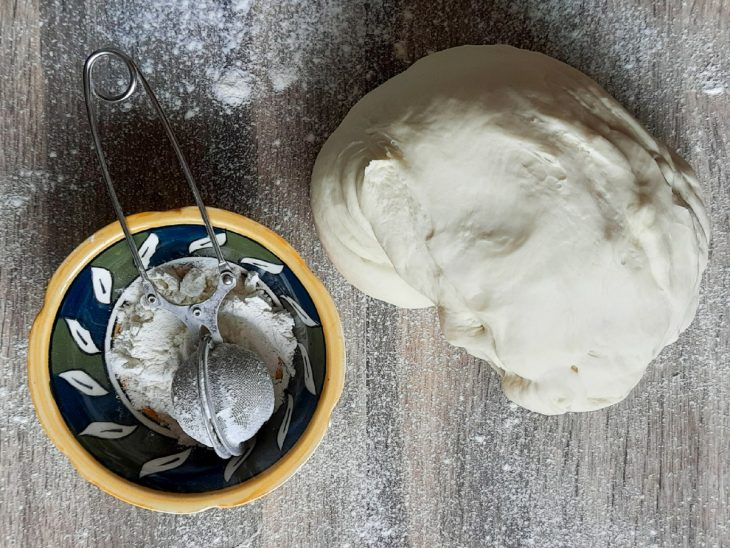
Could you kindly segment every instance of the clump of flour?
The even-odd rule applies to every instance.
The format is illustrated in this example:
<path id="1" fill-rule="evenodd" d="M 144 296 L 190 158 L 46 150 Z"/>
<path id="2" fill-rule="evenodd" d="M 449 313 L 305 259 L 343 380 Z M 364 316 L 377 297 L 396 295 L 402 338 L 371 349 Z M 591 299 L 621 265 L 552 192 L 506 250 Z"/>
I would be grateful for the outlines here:
<path id="1" fill-rule="evenodd" d="M 232 68 L 215 77 L 215 81 L 212 88 L 215 99 L 224 105 L 231 107 L 241 106 L 250 102 L 253 91 L 253 85 L 251 75 L 239 68 Z"/>
<path id="2" fill-rule="evenodd" d="M 107 367 L 117 381 L 124 398 L 136 409 L 154 421 L 166 426 L 181 443 L 191 444 L 195 441 L 185 434 L 174 419 L 171 390 L 174 374 L 195 349 L 197 341 L 191 339 L 184 324 L 167 311 L 149 309 L 141 302 L 142 290 L 140 281 L 136 280 L 125 291 L 112 319 L 113 329 L 109 347 L 106 352 Z M 285 398 L 283 393 L 295 371 L 292 363 L 297 341 L 293 333 L 294 321 L 289 312 L 270 296 L 271 292 L 256 275 L 232 265 L 238 280 L 236 286 L 222 303 L 219 312 L 219 329 L 225 342 L 238 345 L 257 354 L 265 365 L 273 381 L 275 401 L 274 412 Z M 207 299 L 216 288 L 218 273 L 215 260 L 208 257 L 171 262 L 149 271 L 150 278 L 164 297 L 178 304 L 191 304 Z"/>

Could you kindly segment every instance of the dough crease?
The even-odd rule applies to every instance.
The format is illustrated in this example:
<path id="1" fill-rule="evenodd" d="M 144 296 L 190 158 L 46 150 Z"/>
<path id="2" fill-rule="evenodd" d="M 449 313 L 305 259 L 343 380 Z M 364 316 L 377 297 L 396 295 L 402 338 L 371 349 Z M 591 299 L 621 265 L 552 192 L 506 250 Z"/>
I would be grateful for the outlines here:
<path id="1" fill-rule="evenodd" d="M 462 46 L 430 55 L 366 95 L 350 112 L 321 149 L 312 175 L 311 198 L 318 233 L 330 258 L 348 281 L 367 294 L 406 309 L 435 306 L 447 341 L 490 363 L 500 374 L 506 397 L 529 409 L 547 414 L 598 409 L 622 400 L 638 382 L 649 363 L 689 325 L 697 308 L 700 281 L 708 256 L 709 223 L 696 177 L 686 162 L 652 138 L 625 109 L 586 75 L 548 56 L 506 46 Z"/>

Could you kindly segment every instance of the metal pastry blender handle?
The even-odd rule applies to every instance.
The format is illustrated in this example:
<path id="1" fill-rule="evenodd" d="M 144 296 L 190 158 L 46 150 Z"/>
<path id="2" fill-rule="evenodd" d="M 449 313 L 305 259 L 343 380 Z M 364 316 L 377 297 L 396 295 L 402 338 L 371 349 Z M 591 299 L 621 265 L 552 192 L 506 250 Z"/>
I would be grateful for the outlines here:
<path id="1" fill-rule="evenodd" d="M 225 459 L 242 454 L 242 447 L 231 442 L 227 439 L 215 412 L 209 377 L 209 354 L 214 345 L 213 337 L 209 334 L 203 334 L 197 349 L 198 363 L 196 380 L 198 392 L 200 398 L 205 430 L 217 455 Z"/>
<path id="2" fill-rule="evenodd" d="M 203 326 L 209 331 L 214 342 L 221 342 L 217 324 L 217 313 L 220 303 L 226 295 L 236 284 L 236 278 L 223 255 L 191 171 L 167 118 L 149 84 L 133 60 L 123 52 L 112 48 L 106 48 L 95 51 L 86 59 L 83 72 L 84 94 L 85 104 L 92 135 L 93 143 L 111 202 L 127 243 L 131 251 L 134 263 L 140 275 L 145 293 L 145 299 L 148 305 L 165 309 L 172 313 L 182 321 L 198 336 Z M 117 103 L 125 100 L 132 96 L 138 83 L 141 83 L 161 122 L 196 203 L 218 262 L 219 278 L 218 287 L 212 297 L 202 303 L 189 306 L 177 305 L 162 297 L 148 276 L 137 247 L 127 225 L 125 217 L 112 182 L 99 134 L 96 109 L 92 97 L 96 97 L 107 103 Z M 121 60 L 126 66 L 129 77 L 126 89 L 117 95 L 108 95 L 95 87 L 92 81 L 94 63 L 104 57 L 112 57 Z"/>

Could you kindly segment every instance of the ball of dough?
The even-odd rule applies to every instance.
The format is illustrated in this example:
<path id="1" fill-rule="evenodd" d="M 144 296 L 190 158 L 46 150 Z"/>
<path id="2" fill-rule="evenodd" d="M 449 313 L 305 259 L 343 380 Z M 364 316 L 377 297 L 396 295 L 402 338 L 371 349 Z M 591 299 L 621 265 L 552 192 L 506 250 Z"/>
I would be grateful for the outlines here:
<path id="1" fill-rule="evenodd" d="M 709 224 L 694 173 L 682 159 L 652 138 L 631 115 L 586 75 L 548 56 L 505 46 L 465 46 L 430 55 L 362 98 L 324 145 L 314 168 L 310 198 L 319 235 L 334 264 L 351 283 L 369 295 L 402 307 L 436 306 L 446 340 L 489 362 L 500 374 L 505 395 L 518 404 L 544 414 L 594 410 L 621 401 L 638 382 L 649 362 L 690 324 L 697 306 L 700 279 L 707 262 Z"/>

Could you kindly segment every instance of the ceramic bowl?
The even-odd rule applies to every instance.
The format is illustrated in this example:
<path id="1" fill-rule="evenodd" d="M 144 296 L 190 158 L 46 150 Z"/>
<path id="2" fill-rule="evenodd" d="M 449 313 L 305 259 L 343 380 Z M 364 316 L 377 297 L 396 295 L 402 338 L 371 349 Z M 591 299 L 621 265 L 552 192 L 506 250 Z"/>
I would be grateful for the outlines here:
<path id="1" fill-rule="evenodd" d="M 165 429 L 130 405 L 107 370 L 105 355 L 111 331 L 109 325 L 119 296 L 138 276 L 118 222 L 104 228 L 82 243 L 56 271 L 47 289 L 44 305 L 34 324 L 30 336 L 28 360 L 30 390 L 40 422 L 56 446 L 65 453 L 83 477 L 115 497 L 138 506 L 161 511 L 187 513 L 211 507 L 229 507 L 244 504 L 267 493 L 283 483 L 307 460 L 324 435 L 333 409 L 341 393 L 344 376 L 344 349 L 340 321 L 329 294 L 288 243 L 261 225 L 234 213 L 209 208 L 210 217 L 226 259 L 258 275 L 293 314 L 298 345 L 294 360 L 296 371 L 286 390 L 283 404 L 264 426 L 242 456 L 223 461 L 210 448 L 181 446 Z M 143 213 L 127 218 L 145 264 L 150 268 L 183 257 L 211 256 L 212 249 L 196 208 L 188 208 L 161 213 Z"/>

